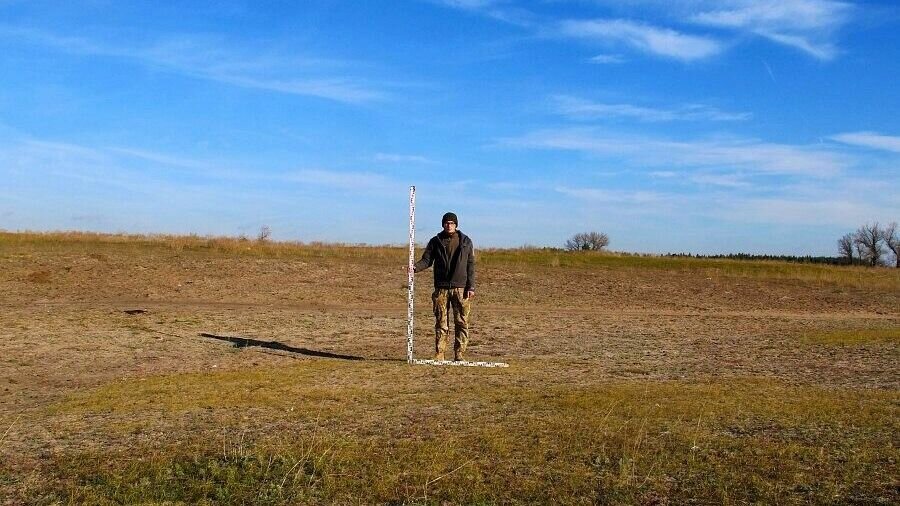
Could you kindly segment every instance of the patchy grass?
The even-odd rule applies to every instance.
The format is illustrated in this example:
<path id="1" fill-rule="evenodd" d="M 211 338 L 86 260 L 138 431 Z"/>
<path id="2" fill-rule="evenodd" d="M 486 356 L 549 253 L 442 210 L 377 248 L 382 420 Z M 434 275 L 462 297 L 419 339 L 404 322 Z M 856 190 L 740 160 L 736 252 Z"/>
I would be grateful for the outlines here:
<path id="1" fill-rule="evenodd" d="M 859 329 L 848 329 L 827 331 L 809 332 L 802 335 L 802 340 L 809 343 L 836 346 L 850 346 L 868 344 L 880 344 L 885 343 L 900 344 L 900 328 L 893 328 Z"/>
<path id="2" fill-rule="evenodd" d="M 795 280 L 860 287 L 891 288 L 900 291 L 900 269 L 872 269 L 855 266 L 838 266 L 763 260 L 754 261 L 723 259 L 709 259 L 622 254 L 610 252 L 566 252 L 550 249 L 521 249 L 491 250 L 483 253 L 480 259 L 486 264 L 559 267 L 564 268 L 590 268 L 670 271 L 709 277 L 729 277 L 762 279 Z"/>
<path id="3" fill-rule="evenodd" d="M 153 419 L 161 427 L 197 412 L 246 413 L 273 424 L 238 430 L 247 422 L 224 419 L 218 436 L 204 432 L 176 445 L 165 442 L 129 450 L 58 455 L 48 466 L 47 472 L 59 478 L 51 484 L 52 497 L 81 503 L 186 502 L 277 504 L 300 503 L 424 503 L 433 504 L 568 503 L 632 504 L 639 503 L 896 503 L 899 499 L 896 438 L 900 396 L 892 392 L 794 387 L 776 381 L 751 379 L 709 382 L 606 382 L 575 387 L 569 385 L 523 386 L 507 372 L 458 376 L 410 369 L 404 366 L 320 362 L 288 368 L 168 376 L 123 382 L 94 390 L 56 407 L 58 413 L 89 415 L 103 413 L 120 420 Z M 126 440 L 134 425 L 107 424 L 108 438 Z M 537 373 L 527 363 L 522 374 Z M 439 403 L 433 397 L 442 384 Z M 157 419 L 162 412 L 171 422 Z"/>
<path id="4" fill-rule="evenodd" d="M 481 251 L 481 286 L 472 349 L 476 357 L 511 362 L 510 369 L 409 367 L 404 361 L 405 248 L 281 243 L 228 238 L 0 233 L 1 339 L 7 352 L 0 355 L 0 503 L 377 504 L 719 504 L 900 503 L 897 441 L 900 400 L 896 374 L 897 270 L 583 253 L 530 249 Z M 239 349 L 198 337 L 201 332 L 279 342 L 294 348 L 360 356 L 366 360 L 335 360 L 258 348 Z M 805 334 L 816 343 L 851 333 L 856 341 L 887 343 L 868 347 L 811 346 L 791 337 Z M 417 334 L 429 345 L 428 290 L 421 290 Z M 48 272 L 49 284 L 27 280 L 33 272 Z"/>
<path id="5" fill-rule="evenodd" d="M 480 249 L 479 262 L 485 266 L 511 266 L 538 268 L 593 268 L 623 270 L 657 270 L 717 277 L 792 280 L 856 287 L 900 290 L 900 269 L 874 269 L 857 266 L 837 266 L 793 263 L 778 261 L 748 261 L 623 254 L 607 252 L 566 252 L 558 249 L 525 247 L 506 249 Z M 106 259 L 105 251 L 115 252 L 124 249 L 136 252 L 159 250 L 229 256 L 362 261 L 375 265 L 395 264 L 402 265 L 407 261 L 406 246 L 257 241 L 244 238 L 200 236 L 104 234 L 81 232 L 0 232 L 0 245 L 36 247 L 79 252 L 97 259 Z"/>

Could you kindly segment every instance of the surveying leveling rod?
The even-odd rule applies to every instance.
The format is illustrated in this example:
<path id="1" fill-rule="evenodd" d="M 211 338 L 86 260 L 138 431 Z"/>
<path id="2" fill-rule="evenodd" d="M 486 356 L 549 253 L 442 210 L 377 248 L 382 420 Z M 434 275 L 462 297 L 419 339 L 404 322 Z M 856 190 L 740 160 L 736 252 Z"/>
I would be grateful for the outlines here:
<path id="1" fill-rule="evenodd" d="M 408 271 L 408 299 L 407 322 L 407 354 L 408 362 L 412 364 L 413 358 L 413 346 L 414 296 L 414 263 L 415 245 L 414 241 L 415 231 L 415 186 L 411 186 L 409 200 L 409 248 Z"/>

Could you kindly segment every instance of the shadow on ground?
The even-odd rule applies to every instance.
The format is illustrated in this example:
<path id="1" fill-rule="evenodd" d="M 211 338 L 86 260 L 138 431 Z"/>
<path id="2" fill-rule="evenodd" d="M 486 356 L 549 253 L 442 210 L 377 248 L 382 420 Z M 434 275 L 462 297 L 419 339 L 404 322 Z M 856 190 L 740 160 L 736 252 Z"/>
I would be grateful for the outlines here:
<path id="1" fill-rule="evenodd" d="M 222 336 L 204 332 L 199 334 L 200 336 L 232 343 L 236 348 L 254 347 L 258 347 L 316 357 L 358 361 L 366 359 L 364 357 L 326 352 L 289 346 L 276 341 L 264 341 L 251 338 L 228 336 Z"/>

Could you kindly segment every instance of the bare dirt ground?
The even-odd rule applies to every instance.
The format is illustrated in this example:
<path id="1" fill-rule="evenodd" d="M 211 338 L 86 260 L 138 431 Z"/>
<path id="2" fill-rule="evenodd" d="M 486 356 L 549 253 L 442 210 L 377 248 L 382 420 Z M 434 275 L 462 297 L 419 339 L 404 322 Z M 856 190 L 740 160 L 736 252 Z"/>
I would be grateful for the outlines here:
<path id="1" fill-rule="evenodd" d="M 219 407 L 125 409 L 98 401 L 109 388 L 147 380 L 246 371 L 269 371 L 316 363 L 311 381 L 328 392 L 375 384 L 386 397 L 358 410 L 385 410 L 385 418 L 330 417 L 339 428 L 361 434 L 400 430 L 436 413 L 452 417 L 444 407 L 399 410 L 389 399 L 417 381 L 426 389 L 463 388 L 467 381 L 536 392 L 599 388 L 609 382 L 680 382 L 706 384 L 732 380 L 773 381 L 786 386 L 844 392 L 880 392 L 888 397 L 888 416 L 897 416 L 900 348 L 895 338 L 835 346 L 809 337 L 839 330 L 900 328 L 900 296 L 894 284 L 875 288 L 838 283 L 744 277 L 671 270 L 562 267 L 488 263 L 480 267 L 470 359 L 511 363 L 503 372 L 419 369 L 405 364 L 406 291 L 403 254 L 354 258 L 262 257 L 187 251 L 132 245 L 47 244 L 0 244 L 0 453 L 9 473 L 0 484 L 0 504 L 50 500 L 33 491 L 57 479 L 44 470 L 48 461 L 87 452 L 127 453 L 129 448 L 166 444 L 254 420 L 259 431 L 283 428 L 289 418 L 265 414 L 250 401 L 240 414 Z M 431 348 L 430 272 L 417 276 L 417 356 L 427 357 Z M 87 394 L 101 407 L 72 409 Z M 422 402 L 420 391 L 409 402 Z M 131 422 L 142 429 L 121 428 Z"/>

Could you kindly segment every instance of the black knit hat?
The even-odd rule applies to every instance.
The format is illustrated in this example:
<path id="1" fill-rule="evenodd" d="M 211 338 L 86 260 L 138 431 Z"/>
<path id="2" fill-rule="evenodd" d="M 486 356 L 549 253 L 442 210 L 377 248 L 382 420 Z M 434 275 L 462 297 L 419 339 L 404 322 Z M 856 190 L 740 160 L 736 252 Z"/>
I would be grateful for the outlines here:
<path id="1" fill-rule="evenodd" d="M 456 214 L 452 212 L 448 212 L 443 215 L 442 220 L 442 225 L 447 222 L 449 221 L 454 223 L 458 226 L 459 223 Z"/>

